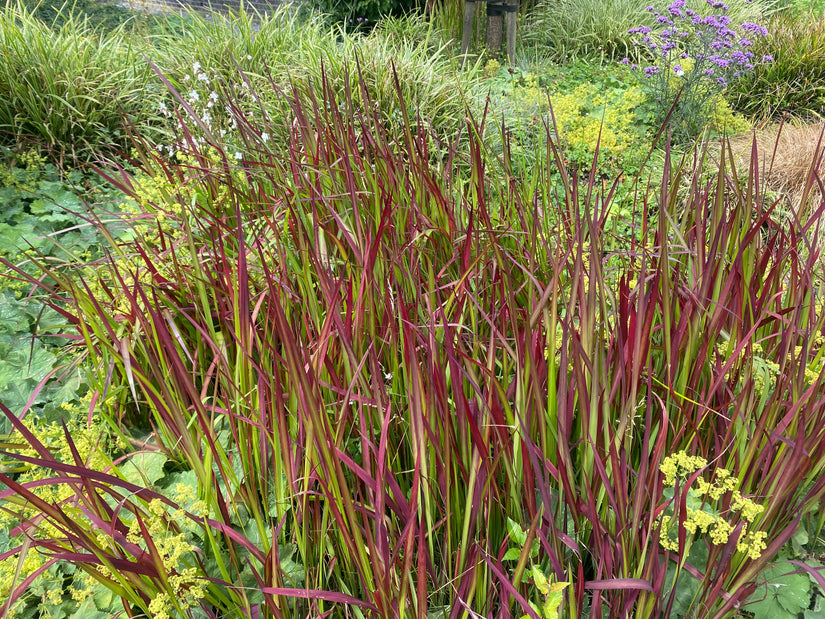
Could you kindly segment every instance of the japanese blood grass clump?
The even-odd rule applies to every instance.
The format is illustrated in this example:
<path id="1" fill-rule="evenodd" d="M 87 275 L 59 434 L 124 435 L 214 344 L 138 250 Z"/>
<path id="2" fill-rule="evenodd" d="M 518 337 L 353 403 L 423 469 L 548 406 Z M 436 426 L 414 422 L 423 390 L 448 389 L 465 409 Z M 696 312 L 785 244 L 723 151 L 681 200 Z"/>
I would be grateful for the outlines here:
<path id="1" fill-rule="evenodd" d="M 107 260 L 63 268 L 42 264 L 50 280 L 29 279 L 46 291 L 76 330 L 100 418 L 127 437 L 141 419 L 154 429 L 144 448 L 168 461 L 149 483 L 177 472 L 188 475 L 198 511 L 128 479 L 119 462 L 103 473 L 73 455 L 74 463 L 62 462 L 9 411 L 5 411 L 38 455 L 16 459 L 54 471 L 37 484 L 67 488 L 60 501 L 38 500 L 34 483 L 4 474 L 7 501 L 27 499 L 36 515 L 20 517 L 27 537 L 17 550 L 75 564 L 121 597 L 128 613 L 172 612 L 224 617 L 325 615 L 366 617 L 481 616 L 725 616 L 747 600 L 764 570 L 825 493 L 825 402 L 822 376 L 823 344 L 815 219 L 778 226 L 757 182 L 758 152 L 747 176 L 740 179 L 723 156 L 708 183 L 703 150 L 671 168 L 669 152 L 657 191 L 639 193 L 635 235 L 617 241 L 604 232 L 614 190 L 597 182 L 598 159 L 586 183 L 568 175 L 550 129 L 541 163 L 523 176 L 508 176 L 484 150 L 478 124 L 468 117 L 464 131 L 469 150 L 432 158 L 428 136 L 399 98 L 405 133 L 391 141 L 372 106 L 358 107 L 347 93 L 341 106 L 326 81 L 320 91 L 285 96 L 292 113 L 290 152 L 285 156 L 263 148 L 256 118 L 235 118 L 247 146 L 239 159 L 215 145 L 195 147 L 180 161 L 145 153 L 143 190 L 121 169 L 110 173 L 134 199 L 133 241 L 111 245 Z M 175 557 L 152 541 L 160 529 L 186 545 Z M 756 358 L 779 368 L 766 381 Z M 175 594 L 188 595 L 177 609 L 166 606 Z"/>

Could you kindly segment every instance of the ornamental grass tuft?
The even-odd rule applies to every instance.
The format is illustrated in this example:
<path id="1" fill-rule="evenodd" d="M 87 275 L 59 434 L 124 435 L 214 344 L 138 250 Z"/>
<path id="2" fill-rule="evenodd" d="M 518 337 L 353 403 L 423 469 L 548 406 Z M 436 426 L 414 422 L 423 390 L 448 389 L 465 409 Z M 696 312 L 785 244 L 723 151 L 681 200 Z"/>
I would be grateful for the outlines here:
<path id="1" fill-rule="evenodd" d="M 772 62 L 760 65 L 732 85 L 729 98 L 735 109 L 758 118 L 791 116 L 821 118 L 825 107 L 825 16 L 785 14 L 774 16 L 767 25 L 769 34 L 753 47 L 757 54 L 771 56 Z"/>

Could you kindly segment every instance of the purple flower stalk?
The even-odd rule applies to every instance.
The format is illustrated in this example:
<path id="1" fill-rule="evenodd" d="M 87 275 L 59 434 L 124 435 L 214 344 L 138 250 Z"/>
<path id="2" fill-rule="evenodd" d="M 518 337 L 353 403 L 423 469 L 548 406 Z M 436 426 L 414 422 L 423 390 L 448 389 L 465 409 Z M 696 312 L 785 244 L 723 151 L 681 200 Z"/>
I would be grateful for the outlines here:
<path id="1" fill-rule="evenodd" d="M 644 67 L 644 87 L 653 101 L 659 101 L 665 113 L 669 108 L 676 90 L 682 91 L 679 102 L 684 125 L 695 125 L 695 119 L 703 116 L 703 109 L 730 81 L 753 69 L 754 55 L 750 50 L 756 38 L 767 35 L 767 28 L 750 21 L 734 28 L 728 14 L 729 7 L 724 0 L 706 0 L 708 9 L 700 12 L 686 7 L 686 0 L 672 0 L 660 13 L 653 4 L 645 8 L 655 19 L 656 27 L 641 26 L 628 30 L 639 37 L 633 45 L 642 45 L 659 59 L 658 64 Z M 625 57 L 621 62 L 627 66 L 631 61 Z M 766 55 L 761 61 L 768 62 L 773 59 Z"/>
<path id="2" fill-rule="evenodd" d="M 768 32 L 766 27 L 750 22 L 746 22 L 741 25 L 742 29 L 748 32 L 758 36 L 767 36 Z"/>

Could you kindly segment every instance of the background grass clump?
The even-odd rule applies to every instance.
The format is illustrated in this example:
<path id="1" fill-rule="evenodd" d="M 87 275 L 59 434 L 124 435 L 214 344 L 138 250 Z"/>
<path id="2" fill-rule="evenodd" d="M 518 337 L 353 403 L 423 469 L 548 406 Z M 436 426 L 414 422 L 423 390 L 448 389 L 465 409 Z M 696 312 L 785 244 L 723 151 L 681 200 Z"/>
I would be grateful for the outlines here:
<path id="1" fill-rule="evenodd" d="M 626 57 L 641 61 L 644 51 L 634 44 L 634 37 L 627 31 L 642 26 L 655 28 L 657 24 L 654 15 L 644 9 L 652 3 L 645 0 L 618 0 L 607 2 L 595 0 L 550 0 L 539 3 L 525 25 L 524 43 L 528 47 L 537 46 L 558 59 L 572 59 L 588 55 L 616 60 Z M 726 3 L 731 22 L 735 26 L 745 22 L 759 22 L 773 7 L 772 3 L 761 0 L 733 0 Z M 707 12 L 708 3 L 704 0 L 692 0 L 685 6 L 701 14 Z"/>
<path id="2" fill-rule="evenodd" d="M 56 156 L 82 157 L 94 150 L 111 145 L 125 146 L 124 116 L 142 131 L 151 130 L 159 94 L 145 87 L 150 80 L 149 66 L 139 60 L 139 55 L 122 29 L 101 36 L 85 21 L 71 15 L 55 30 L 35 17 L 24 7 L 8 3 L 0 13 L 0 46 L 3 50 L 3 62 L 0 66 L 0 141 L 7 146 L 22 144 L 25 149 L 35 146 L 41 146 L 54 152 Z"/>
<path id="3" fill-rule="evenodd" d="M 350 31 L 367 30 L 372 29 L 384 17 L 397 16 L 411 12 L 421 7 L 420 0 L 353 0 L 345 2 L 341 0 L 308 0 L 308 6 L 323 15 L 326 21 L 331 24 L 337 24 Z"/>
<path id="4" fill-rule="evenodd" d="M 825 111 L 825 31 L 825 17 L 812 15 L 801 18 L 792 14 L 782 14 L 772 18 L 768 26 L 769 35 L 757 43 L 753 52 L 771 56 L 773 61 L 759 65 L 731 85 L 729 99 L 736 110 L 758 118 L 780 118 L 788 115 L 802 117 L 821 117 Z"/>
<path id="5" fill-rule="evenodd" d="M 97 0 L 72 0 L 68 1 L 52 0 L 21 0 L 18 4 L 26 9 L 31 15 L 54 29 L 58 29 L 67 22 L 79 18 L 95 30 L 108 31 L 113 31 L 123 27 L 128 29 L 135 28 L 147 28 L 156 23 L 151 17 L 135 13 L 124 6 L 118 4 L 101 2 Z"/>
<path id="6" fill-rule="evenodd" d="M 180 137 L 179 124 L 170 111 L 177 101 L 169 94 L 165 79 L 221 139 L 231 132 L 227 110 L 213 106 L 218 92 L 233 91 L 232 105 L 267 116 L 267 131 L 283 147 L 289 131 L 279 91 L 310 92 L 327 74 L 336 93 L 348 90 L 358 102 L 365 93 L 384 116 L 388 128 L 399 127 L 399 110 L 393 99 L 396 80 L 402 87 L 405 104 L 439 136 L 450 134 L 461 124 L 464 102 L 449 57 L 433 31 L 423 25 L 422 18 L 404 17 L 405 29 L 416 29 L 422 36 L 411 42 L 382 29 L 364 37 L 331 29 L 318 17 L 304 19 L 288 5 L 266 16 L 244 10 L 226 15 L 216 14 L 208 18 L 194 13 L 167 26 L 132 34 L 121 28 L 105 33 L 65 7 L 61 23 L 45 24 L 22 6 L 7 4 L 0 20 L 0 35 L 8 60 L 0 71 L 0 93 L 4 97 L 0 119 L 0 137 L 10 148 L 20 143 L 52 152 L 52 157 L 82 162 L 100 153 L 126 150 L 130 131 L 172 150 Z M 464 88 L 472 92 L 478 72 L 465 71 Z M 244 69 L 243 77 L 236 72 L 237 65 Z"/>

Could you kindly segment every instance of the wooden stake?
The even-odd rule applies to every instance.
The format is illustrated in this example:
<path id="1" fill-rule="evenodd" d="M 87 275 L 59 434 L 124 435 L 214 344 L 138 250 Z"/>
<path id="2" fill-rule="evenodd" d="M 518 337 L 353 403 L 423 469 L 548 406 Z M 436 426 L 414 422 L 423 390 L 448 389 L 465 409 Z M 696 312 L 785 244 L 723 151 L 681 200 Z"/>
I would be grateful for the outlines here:
<path id="1" fill-rule="evenodd" d="M 462 35 L 461 51 L 462 59 L 462 66 L 466 61 L 472 39 L 472 34 L 474 22 L 475 8 L 476 2 L 465 0 L 464 11 Z"/>
<path id="2" fill-rule="evenodd" d="M 487 47 L 493 57 L 496 57 L 500 53 L 503 35 L 503 17 L 500 13 L 499 15 L 488 16 L 487 23 Z M 488 6 L 494 7 L 503 5 L 501 2 L 491 3 Z"/>
<path id="3" fill-rule="evenodd" d="M 515 66 L 515 42 L 516 34 L 517 12 L 506 12 L 506 34 L 507 38 L 506 42 L 507 56 L 510 66 Z"/>

